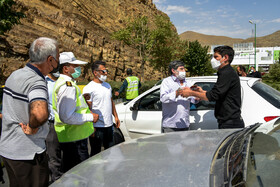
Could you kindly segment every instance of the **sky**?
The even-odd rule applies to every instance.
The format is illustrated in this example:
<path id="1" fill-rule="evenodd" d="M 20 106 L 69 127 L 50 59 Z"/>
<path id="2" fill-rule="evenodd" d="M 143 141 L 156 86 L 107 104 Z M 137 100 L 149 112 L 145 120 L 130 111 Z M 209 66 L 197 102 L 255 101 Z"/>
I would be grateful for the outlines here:
<path id="1" fill-rule="evenodd" d="M 202 34 L 222 36 L 226 36 L 234 38 L 240 38 L 245 39 L 256 36 L 254 34 L 255 27 L 254 22 L 256 25 L 256 33 L 257 37 L 266 36 L 280 30 L 280 0 L 153 0 L 153 1 L 157 8 L 165 13 L 169 16 L 171 21 L 177 29 L 177 32 L 180 34 L 186 31 L 194 31 Z M 250 19 L 254 24 L 249 23 Z"/>

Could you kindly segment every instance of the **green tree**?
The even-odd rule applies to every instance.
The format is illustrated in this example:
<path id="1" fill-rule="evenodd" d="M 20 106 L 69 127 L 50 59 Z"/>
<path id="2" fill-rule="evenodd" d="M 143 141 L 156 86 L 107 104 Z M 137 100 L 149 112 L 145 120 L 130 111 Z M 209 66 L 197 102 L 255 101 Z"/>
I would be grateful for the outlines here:
<path id="1" fill-rule="evenodd" d="M 138 54 L 140 59 L 141 65 L 141 79 L 143 82 L 144 76 L 144 67 L 146 63 L 148 60 L 151 50 L 152 46 L 152 42 L 151 31 L 149 28 L 148 22 L 148 18 L 145 16 L 140 16 L 135 19 L 136 20 L 130 21 L 127 25 L 127 27 L 118 31 L 117 31 L 112 34 L 112 38 L 122 41 L 126 44 L 138 50 Z"/>
<path id="2" fill-rule="evenodd" d="M 15 11 L 13 7 L 15 4 L 16 3 L 12 0 L 0 0 L 0 13 L 1 11 L 0 18 L 0 34 L 4 34 L 7 31 L 11 29 L 14 24 L 18 24 L 20 22 L 20 18 L 24 17 L 24 14 L 20 12 Z"/>
<path id="3" fill-rule="evenodd" d="M 150 61 L 151 61 L 151 65 L 157 70 L 165 74 L 165 78 L 168 74 L 168 66 L 170 62 L 171 61 L 175 59 L 181 59 L 185 51 L 184 49 L 186 48 L 184 42 L 180 40 L 180 39 L 176 31 L 176 30 L 170 21 L 168 17 L 158 16 L 155 19 L 156 28 L 152 31 L 153 47 L 152 46 L 151 56 L 152 54 Z"/>
<path id="4" fill-rule="evenodd" d="M 276 63 L 271 65 L 269 70 L 269 74 L 270 80 L 271 78 L 273 82 L 278 81 L 280 81 L 280 63 L 279 61 L 277 62 Z"/>
<path id="5" fill-rule="evenodd" d="M 211 56 L 212 55 L 208 54 L 209 46 L 201 46 L 201 44 L 196 40 L 197 41 L 189 42 L 188 43 L 188 47 L 186 53 L 182 59 L 185 62 L 187 70 L 190 72 L 190 76 L 201 76 L 210 75 L 214 73 L 214 71 L 211 67 L 210 60 Z"/>

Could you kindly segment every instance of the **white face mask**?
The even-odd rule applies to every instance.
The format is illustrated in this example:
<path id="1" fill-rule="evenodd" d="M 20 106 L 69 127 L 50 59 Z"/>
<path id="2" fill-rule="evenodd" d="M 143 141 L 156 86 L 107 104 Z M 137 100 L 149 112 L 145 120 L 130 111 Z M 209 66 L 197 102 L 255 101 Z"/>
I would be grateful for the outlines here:
<path id="1" fill-rule="evenodd" d="M 99 75 L 101 76 L 97 78 L 102 82 L 105 82 L 107 78 L 107 76 L 105 75 Z"/>
<path id="2" fill-rule="evenodd" d="M 221 64 L 222 63 L 214 58 L 212 58 L 211 63 L 212 68 L 216 70 L 220 67 Z"/>
<path id="3" fill-rule="evenodd" d="M 184 80 L 186 76 L 186 72 L 184 71 L 177 71 L 178 73 L 177 78 L 180 80 Z"/>
<path id="4" fill-rule="evenodd" d="M 56 72 L 51 74 L 55 77 L 58 78 L 60 75 L 59 71 Z"/>

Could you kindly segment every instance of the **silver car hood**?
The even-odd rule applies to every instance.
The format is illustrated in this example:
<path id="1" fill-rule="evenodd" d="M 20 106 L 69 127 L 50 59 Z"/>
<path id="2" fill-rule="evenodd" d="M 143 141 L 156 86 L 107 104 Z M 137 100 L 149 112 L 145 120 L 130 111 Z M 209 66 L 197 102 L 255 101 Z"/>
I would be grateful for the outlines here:
<path id="1" fill-rule="evenodd" d="M 202 186 L 204 187 L 209 186 L 209 173 L 212 160 L 216 150 L 223 140 L 237 130 L 230 129 L 225 130 L 209 130 L 193 131 L 169 133 L 165 134 L 150 136 L 146 138 L 142 138 L 123 143 L 106 150 L 92 157 L 73 168 L 50 186 L 113 186 L 161 186 Z"/>

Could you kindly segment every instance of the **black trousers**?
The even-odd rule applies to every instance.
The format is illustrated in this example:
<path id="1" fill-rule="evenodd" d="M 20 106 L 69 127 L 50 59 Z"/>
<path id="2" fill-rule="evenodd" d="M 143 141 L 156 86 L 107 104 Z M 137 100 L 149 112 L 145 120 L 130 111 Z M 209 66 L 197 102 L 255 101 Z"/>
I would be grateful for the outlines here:
<path id="1" fill-rule="evenodd" d="M 89 139 L 91 147 L 91 151 L 90 156 L 92 156 L 102 151 L 101 150 L 102 144 L 105 150 L 106 149 L 112 146 L 113 146 L 113 126 L 109 126 L 111 127 L 103 127 L 105 128 L 95 127 L 95 132 L 94 137 L 89 137 Z"/>
<path id="2" fill-rule="evenodd" d="M 2 156 L 8 175 L 9 179 L 10 187 L 48 187 L 49 177 L 48 161 L 46 152 L 44 152 L 40 154 L 36 154 L 33 160 L 13 160 L 3 157 Z"/>
<path id="3" fill-rule="evenodd" d="M 223 121 L 218 121 L 219 125 L 219 129 L 223 129 L 234 128 L 244 128 L 245 125 L 243 119 L 235 119 L 231 120 Z"/>
<path id="4" fill-rule="evenodd" d="M 62 156 L 60 144 L 58 140 L 56 132 L 54 128 L 54 123 L 50 121 L 49 122 L 49 132 L 46 139 L 46 143 L 47 153 L 49 160 L 48 164 L 49 166 L 51 177 L 51 182 L 53 182 L 61 177 L 63 173 L 62 170 Z"/>
<path id="5" fill-rule="evenodd" d="M 61 143 L 60 144 L 62 151 L 63 156 L 62 157 L 62 171 L 65 172 L 66 172 L 75 166 L 88 158 L 89 158 L 88 148 L 87 146 L 88 144 L 87 139 L 83 139 L 75 142 Z"/>

